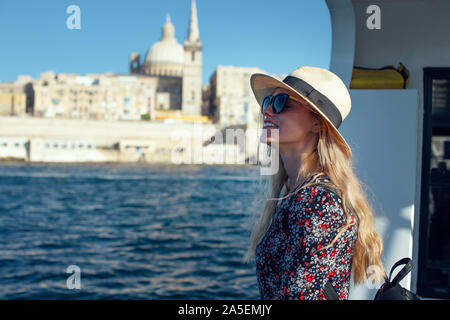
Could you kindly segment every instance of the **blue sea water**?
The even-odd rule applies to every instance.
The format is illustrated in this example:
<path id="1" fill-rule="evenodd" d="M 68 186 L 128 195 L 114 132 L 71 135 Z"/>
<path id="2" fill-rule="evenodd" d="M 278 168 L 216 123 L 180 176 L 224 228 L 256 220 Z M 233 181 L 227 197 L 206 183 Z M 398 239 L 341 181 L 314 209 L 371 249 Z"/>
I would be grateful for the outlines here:
<path id="1" fill-rule="evenodd" d="M 255 189 L 259 182 L 259 168 L 250 166 L 151 165 L 95 164 L 46 164 L 2 163 L 0 167 L 0 299 L 259 299 L 254 264 L 242 264 L 242 257 L 248 245 L 251 213 L 254 209 Z M 67 289 L 67 279 L 73 274 L 65 272 L 71 264 L 80 267 L 80 289 Z"/>

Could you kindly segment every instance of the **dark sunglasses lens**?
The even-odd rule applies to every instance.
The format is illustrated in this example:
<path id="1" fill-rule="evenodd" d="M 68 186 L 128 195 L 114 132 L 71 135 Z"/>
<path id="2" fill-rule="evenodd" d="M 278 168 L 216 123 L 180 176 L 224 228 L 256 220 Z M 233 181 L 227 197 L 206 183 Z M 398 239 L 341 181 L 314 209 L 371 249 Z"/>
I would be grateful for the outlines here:
<path id="1" fill-rule="evenodd" d="M 267 96 L 263 99 L 262 104 L 262 113 L 270 104 L 271 100 L 271 96 Z"/>
<path id="2" fill-rule="evenodd" d="M 283 94 L 279 94 L 274 98 L 273 107 L 275 113 L 279 113 L 282 112 L 285 106 L 288 96 L 288 95 Z"/>

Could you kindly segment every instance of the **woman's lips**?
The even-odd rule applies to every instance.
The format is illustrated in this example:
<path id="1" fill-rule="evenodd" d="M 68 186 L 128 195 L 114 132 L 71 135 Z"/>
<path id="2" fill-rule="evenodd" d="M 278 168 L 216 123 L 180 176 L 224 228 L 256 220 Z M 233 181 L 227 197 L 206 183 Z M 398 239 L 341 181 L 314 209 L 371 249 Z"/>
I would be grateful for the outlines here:
<path id="1" fill-rule="evenodd" d="M 264 123 L 263 129 L 277 129 L 280 128 L 276 125 L 272 123 L 266 123 L 265 125 Z"/>
<path id="2" fill-rule="evenodd" d="M 278 128 L 278 125 L 269 119 L 266 119 L 264 122 L 263 129 L 276 128 Z"/>

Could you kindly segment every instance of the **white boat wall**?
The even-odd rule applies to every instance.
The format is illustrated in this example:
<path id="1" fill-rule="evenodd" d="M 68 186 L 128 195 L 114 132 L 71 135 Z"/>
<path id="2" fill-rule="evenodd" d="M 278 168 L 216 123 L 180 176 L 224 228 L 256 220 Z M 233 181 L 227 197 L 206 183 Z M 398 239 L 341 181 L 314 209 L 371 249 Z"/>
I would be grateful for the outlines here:
<path id="1" fill-rule="evenodd" d="M 394 263 L 405 256 L 413 259 L 414 269 L 400 284 L 417 293 L 423 298 L 448 298 L 448 275 L 450 271 L 447 260 L 439 264 L 443 282 L 432 285 L 428 276 L 431 262 L 427 254 L 429 210 L 421 201 L 429 192 L 429 185 L 424 184 L 423 177 L 428 177 L 430 169 L 423 160 L 434 157 L 426 147 L 431 135 L 425 118 L 426 98 L 424 75 L 427 67 L 450 68 L 450 40 L 447 33 L 450 28 L 450 21 L 447 16 L 450 11 L 450 2 L 439 0 L 424 1 L 420 0 L 395 0 L 370 2 L 362 0 L 325 0 L 330 12 L 332 31 L 332 49 L 330 69 L 341 77 L 346 85 L 350 86 L 353 67 L 378 68 L 390 65 L 397 67 L 401 61 L 411 72 L 408 89 L 388 89 L 384 90 L 362 89 L 351 89 L 352 110 L 340 129 L 352 148 L 356 171 L 362 182 L 368 186 L 368 195 L 376 212 L 376 228 L 383 238 L 384 244 L 383 262 L 388 273 Z M 375 291 L 367 283 L 352 287 L 350 299 L 373 299 Z M 379 29 L 369 27 L 375 13 L 371 5 L 378 6 Z M 448 137 L 440 137 L 440 146 L 450 139 L 450 133 Z M 444 163 L 450 164 L 443 155 Z M 433 135 L 433 144 L 437 141 Z"/>

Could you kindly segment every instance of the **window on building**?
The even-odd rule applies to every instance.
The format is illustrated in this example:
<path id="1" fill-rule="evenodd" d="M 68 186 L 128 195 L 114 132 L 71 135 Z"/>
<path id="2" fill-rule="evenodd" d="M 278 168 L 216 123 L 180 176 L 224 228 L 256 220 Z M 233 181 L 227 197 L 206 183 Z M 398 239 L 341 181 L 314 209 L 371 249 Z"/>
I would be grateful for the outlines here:
<path id="1" fill-rule="evenodd" d="M 418 292 L 422 297 L 450 299 L 450 234 L 449 230 L 450 222 L 450 104 L 450 68 L 424 68 L 424 103 L 422 171 L 419 248 Z"/>
<path id="2" fill-rule="evenodd" d="M 192 51 L 192 56 L 191 54 L 192 60 L 193 63 L 195 60 L 195 51 Z"/>

